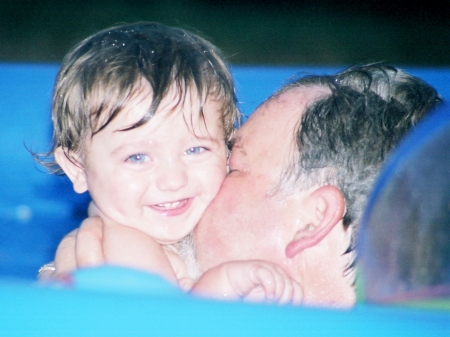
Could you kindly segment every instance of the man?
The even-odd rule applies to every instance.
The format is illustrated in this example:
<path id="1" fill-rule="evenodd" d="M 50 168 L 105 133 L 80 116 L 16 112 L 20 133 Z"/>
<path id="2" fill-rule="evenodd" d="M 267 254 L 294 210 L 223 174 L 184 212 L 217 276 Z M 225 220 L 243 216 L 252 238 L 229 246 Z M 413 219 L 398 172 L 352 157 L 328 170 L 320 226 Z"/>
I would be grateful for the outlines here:
<path id="1" fill-rule="evenodd" d="M 428 84 L 395 68 L 379 64 L 351 68 L 333 76 L 314 76 L 302 78 L 284 87 L 261 105 L 237 133 L 234 139 L 229 173 L 215 199 L 204 214 L 192 237 L 200 273 L 215 267 L 226 261 L 255 259 L 273 262 L 282 267 L 288 275 L 303 286 L 305 304 L 341 307 L 353 304 L 355 300 L 354 285 L 354 241 L 357 224 L 372 184 L 386 155 L 414 124 L 441 101 L 437 92 Z M 56 259 L 59 272 L 73 268 L 76 264 L 73 257 L 73 240 L 66 240 L 66 244 L 61 246 Z M 209 282 L 208 277 L 202 277 L 197 283 Z"/>
<path id="2" fill-rule="evenodd" d="M 368 65 L 347 70 L 335 76 L 315 76 L 301 79 L 283 88 L 260 107 L 236 134 L 230 163 L 230 172 L 215 199 L 202 218 L 194 233 L 197 260 L 202 272 L 229 260 L 263 259 L 279 264 L 304 287 L 305 303 L 338 306 L 354 303 L 353 243 L 355 228 L 373 182 L 385 157 L 407 130 L 440 101 L 435 90 L 420 80 L 391 67 L 380 65 Z"/>

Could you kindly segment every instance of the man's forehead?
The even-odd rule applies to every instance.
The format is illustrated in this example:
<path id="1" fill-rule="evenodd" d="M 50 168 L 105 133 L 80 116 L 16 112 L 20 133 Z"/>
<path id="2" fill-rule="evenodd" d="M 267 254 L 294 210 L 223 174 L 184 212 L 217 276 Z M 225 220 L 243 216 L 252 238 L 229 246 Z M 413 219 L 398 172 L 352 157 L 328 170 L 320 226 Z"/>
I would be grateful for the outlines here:
<path id="1" fill-rule="evenodd" d="M 240 152 L 245 153 L 245 149 L 249 147 L 269 150 L 277 147 L 277 145 L 284 147 L 288 144 L 292 145 L 296 144 L 295 137 L 302 116 L 308 106 L 318 98 L 329 95 L 330 91 L 327 87 L 323 87 L 314 85 L 316 86 L 304 86 L 292 88 L 286 91 L 272 97 L 258 107 L 257 109 L 237 132 L 230 143 L 231 147 Z"/>
<path id="2" fill-rule="evenodd" d="M 283 109 L 282 113 L 293 113 L 302 114 L 308 106 L 319 98 L 330 95 L 331 91 L 328 87 L 317 85 L 311 85 L 309 86 L 300 86 L 291 88 L 286 91 L 284 91 L 279 94 L 268 100 L 268 103 L 276 106 L 272 108 L 278 107 Z"/>
<path id="3" fill-rule="evenodd" d="M 261 130 L 265 132 L 270 132 L 270 129 L 280 128 L 284 124 L 292 125 L 297 123 L 307 108 L 315 98 L 326 95 L 330 93 L 329 89 L 318 86 L 310 86 L 306 87 L 302 86 L 293 88 L 275 95 L 260 105 L 236 134 L 236 139 L 241 138 L 245 138 L 245 134 L 250 133 L 255 133 Z"/>

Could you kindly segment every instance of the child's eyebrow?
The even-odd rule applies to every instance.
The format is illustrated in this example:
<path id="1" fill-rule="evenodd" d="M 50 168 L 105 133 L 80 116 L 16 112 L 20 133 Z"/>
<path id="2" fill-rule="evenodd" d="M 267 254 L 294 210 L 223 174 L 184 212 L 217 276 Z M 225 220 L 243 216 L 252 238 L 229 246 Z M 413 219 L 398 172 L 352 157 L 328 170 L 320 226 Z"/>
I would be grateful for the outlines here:
<path id="1" fill-rule="evenodd" d="M 148 142 L 138 142 L 134 143 L 128 143 L 117 146 L 112 152 L 112 154 L 120 153 L 123 151 L 130 151 L 128 150 L 134 151 L 134 150 L 139 148 L 141 149 L 145 148 L 149 146 Z"/>
<path id="2" fill-rule="evenodd" d="M 210 141 L 218 143 L 223 142 L 224 142 L 222 134 L 218 134 L 210 133 L 208 130 L 204 131 L 200 130 L 200 131 L 191 129 L 190 132 L 192 136 L 201 141 Z"/>
<path id="3" fill-rule="evenodd" d="M 206 136 L 196 136 L 196 139 L 201 142 L 209 142 L 209 143 L 214 145 L 215 146 L 219 146 L 222 142 L 222 145 L 224 141 L 223 138 L 210 137 Z M 226 143 L 225 145 L 227 145 Z"/>

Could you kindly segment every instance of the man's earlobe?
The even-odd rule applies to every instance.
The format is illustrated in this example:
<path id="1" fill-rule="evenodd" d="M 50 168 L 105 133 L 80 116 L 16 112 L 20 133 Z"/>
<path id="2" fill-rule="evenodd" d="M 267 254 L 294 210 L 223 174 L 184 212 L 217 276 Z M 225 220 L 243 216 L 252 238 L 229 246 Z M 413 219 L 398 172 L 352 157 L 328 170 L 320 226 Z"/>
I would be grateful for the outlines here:
<path id="1" fill-rule="evenodd" d="M 340 190 L 334 186 L 328 185 L 319 188 L 312 192 L 309 203 L 311 210 L 311 218 L 310 223 L 297 231 L 292 241 L 287 246 L 285 251 L 287 258 L 293 258 L 299 253 L 306 249 L 314 246 L 324 239 L 333 228 L 342 220 L 345 209 L 345 200 Z"/>
<path id="2" fill-rule="evenodd" d="M 79 193 L 83 193 L 87 191 L 87 182 L 86 178 L 85 171 L 78 156 L 75 155 L 70 157 L 67 154 L 60 146 L 55 151 L 54 155 L 57 163 L 72 182 L 75 192 Z"/>

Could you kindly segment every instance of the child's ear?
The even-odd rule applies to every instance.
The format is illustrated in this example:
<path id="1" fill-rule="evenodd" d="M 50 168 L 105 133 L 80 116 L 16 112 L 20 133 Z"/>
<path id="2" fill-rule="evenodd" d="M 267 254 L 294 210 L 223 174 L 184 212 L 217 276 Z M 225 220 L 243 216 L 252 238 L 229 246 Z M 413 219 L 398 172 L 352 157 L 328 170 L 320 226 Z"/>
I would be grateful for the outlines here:
<path id="1" fill-rule="evenodd" d="M 324 239 L 335 226 L 340 223 L 343 217 L 345 209 L 345 200 L 340 190 L 334 186 L 323 186 L 313 191 L 310 196 L 307 207 L 309 207 L 310 213 L 307 225 L 297 230 L 294 235 L 293 239 L 286 247 L 285 253 L 288 258 L 292 258 L 299 253 L 306 249 L 314 246 Z"/>
<path id="2" fill-rule="evenodd" d="M 72 181 L 75 192 L 79 193 L 83 193 L 87 191 L 87 182 L 84 168 L 78 155 L 69 155 L 59 146 L 55 151 L 54 156 L 57 163 L 62 168 L 64 172 L 69 178 Z"/>

